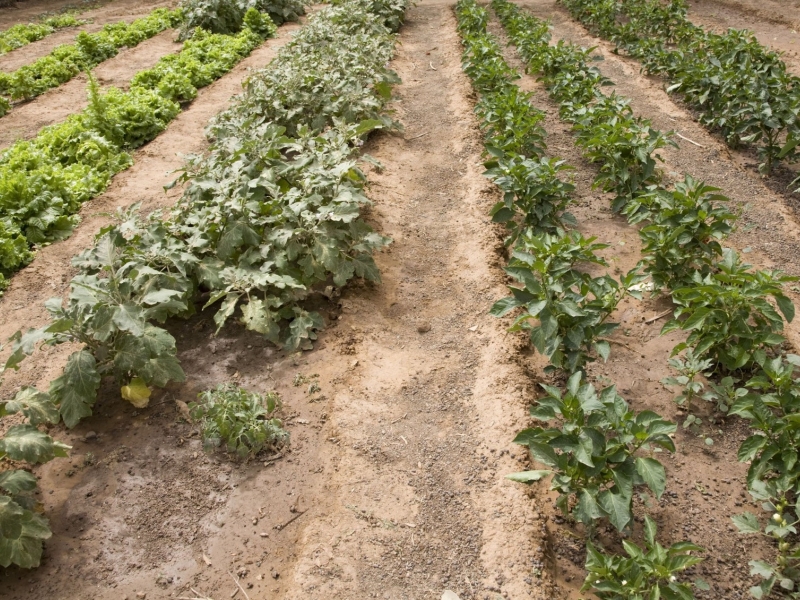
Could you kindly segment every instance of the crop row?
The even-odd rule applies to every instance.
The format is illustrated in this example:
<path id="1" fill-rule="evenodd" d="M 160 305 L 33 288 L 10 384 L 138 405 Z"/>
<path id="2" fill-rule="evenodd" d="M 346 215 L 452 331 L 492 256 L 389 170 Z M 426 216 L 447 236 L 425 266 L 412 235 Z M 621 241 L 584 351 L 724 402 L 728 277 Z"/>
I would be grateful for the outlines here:
<path id="1" fill-rule="evenodd" d="M 752 145 L 756 147 L 761 161 L 759 171 L 768 175 L 779 160 L 798 161 L 800 156 L 800 78 L 789 73 L 779 54 L 765 49 L 749 31 L 732 29 L 720 34 L 708 32 L 688 21 L 686 0 L 671 0 L 666 3 L 652 0 L 561 0 L 571 13 L 590 28 L 642 62 L 646 72 L 663 76 L 670 81 L 668 91 L 681 93 L 687 103 L 697 110 L 700 122 L 710 128 L 721 132 L 730 146 Z"/>
<path id="2" fill-rule="evenodd" d="M 79 73 L 90 69 L 116 55 L 122 47 L 133 47 L 165 30 L 176 26 L 181 23 L 183 16 L 182 9 L 170 10 L 163 8 L 158 8 L 145 17 L 136 20 L 132 23 L 121 22 L 105 25 L 102 31 L 92 34 L 84 32 L 79 33 L 74 44 L 58 46 L 48 55 L 41 58 L 10 73 L 0 73 L 0 118 L 10 110 L 10 101 L 31 99 L 70 80 Z"/>
<path id="3" fill-rule="evenodd" d="M 5 278 L 29 262 L 32 257 L 30 246 L 68 237 L 74 227 L 81 204 L 102 192 L 115 174 L 131 166 L 132 158 L 127 152 L 155 138 L 181 110 L 181 104 L 194 99 L 198 88 L 206 86 L 226 73 L 265 39 L 274 35 L 275 26 L 266 14 L 252 9 L 247 13 L 242 31 L 233 35 L 216 34 L 197 28 L 179 53 L 162 57 L 154 67 L 140 72 L 134 77 L 127 93 L 113 87 L 100 95 L 94 80 L 90 75 L 89 106 L 81 112 L 70 116 L 63 123 L 44 128 L 34 140 L 18 142 L 0 156 L 0 294 L 5 286 Z"/>
<path id="4" fill-rule="evenodd" d="M 546 355 L 548 345 L 559 346 L 557 316 L 552 331 L 547 325 L 561 309 L 582 320 L 593 319 L 593 312 L 609 317 L 615 304 L 641 277 L 634 272 L 617 282 L 608 276 L 594 278 L 581 271 L 588 264 L 608 265 L 595 253 L 606 246 L 563 229 L 564 223 L 577 224 L 565 211 L 572 199 L 573 186 L 559 178 L 559 173 L 569 169 L 562 161 L 544 156 L 543 113 L 531 106 L 531 94 L 520 91 L 512 81 L 520 76 L 505 62 L 496 40 L 486 33 L 487 11 L 472 0 L 460 0 L 456 8 L 465 49 L 461 63 L 481 96 L 476 111 L 481 119 L 488 159 L 486 175 L 504 192 L 504 199 L 491 210 L 495 221 L 505 222 L 511 231 L 507 244 L 513 248 L 506 272 L 526 287 L 513 289 L 514 297 L 497 303 L 492 311 L 499 316 L 520 305 L 528 306 L 528 312 L 517 320 L 513 329 L 535 317 L 541 324 L 531 328 L 531 341 Z M 557 506 L 583 523 L 593 536 L 597 520 L 606 518 L 621 532 L 633 526 L 632 501 L 634 491 L 644 487 L 660 498 L 667 480 L 663 465 L 651 456 L 653 448 L 675 452 L 671 435 L 677 427 L 648 410 L 636 414 L 612 386 L 598 392 L 584 380 L 582 369 L 588 356 L 578 362 L 567 359 L 576 350 L 564 352 L 566 360 L 553 360 L 555 366 L 572 371 L 565 391 L 545 385 L 546 394 L 531 411 L 531 417 L 544 423 L 557 419 L 564 423 L 562 428 L 533 427 L 520 432 L 515 441 L 527 445 L 535 459 L 553 469 L 512 474 L 509 478 L 529 484 L 555 472 L 551 487 L 559 492 Z M 618 589 L 650 589 L 666 598 L 690 593 L 690 586 L 677 581 L 675 573 L 703 560 L 691 553 L 702 549 L 685 541 L 664 549 L 656 540 L 656 523 L 645 516 L 645 551 L 626 541 L 639 560 L 631 560 L 603 552 L 589 544 L 588 574 L 584 589 L 594 589 L 601 597 L 618 598 Z M 603 357 L 608 355 L 608 346 L 598 348 L 594 346 Z M 613 297 L 604 307 L 598 306 L 605 296 Z M 614 325 L 599 323 L 608 334 Z M 572 329 L 565 334 L 566 339 L 577 338 Z M 529 312 L 534 304 L 538 312 Z"/>
<path id="5" fill-rule="evenodd" d="M 777 271 L 754 271 L 721 243 L 731 230 L 736 215 L 723 208 L 726 198 L 688 176 L 670 190 L 664 187 L 652 153 L 667 142 L 667 137 L 633 115 L 625 99 L 601 94 L 601 87 L 608 82 L 587 62 L 591 51 L 561 42 L 551 46 L 548 24 L 522 12 L 506 0 L 493 0 L 492 4 L 529 69 L 540 74 L 552 97 L 560 103 L 560 117 L 571 123 L 586 157 L 601 165 L 595 184 L 617 194 L 612 207 L 626 215 L 632 224 L 645 224 L 639 229 L 645 256 L 640 265 L 658 287 L 668 290 L 676 307 L 673 318 L 663 327 L 662 334 L 679 329 L 688 332 L 688 338 L 673 349 L 673 356 L 685 351 L 683 358 L 672 359 L 671 363 L 682 375 L 667 382 L 686 388 L 676 400 L 689 406 L 700 397 L 716 403 L 717 411 L 749 420 L 755 431 L 738 450 L 739 461 L 751 463 L 747 480 L 749 492 L 775 514 L 762 531 L 755 515 L 746 513 L 733 519 L 743 533 L 760 533 L 775 540 L 778 552 L 775 562 L 751 561 L 753 573 L 764 580 L 751 590 L 755 598 L 766 597 L 775 589 L 792 590 L 800 580 L 798 568 L 800 549 L 794 540 L 800 472 L 794 457 L 800 436 L 796 428 L 800 382 L 793 377 L 800 358 L 783 352 L 783 318 L 791 322 L 795 309 L 782 290 L 782 283 L 795 280 Z M 533 456 L 552 467 L 563 455 L 550 456 L 532 447 Z M 712 391 L 702 396 L 701 374 L 709 381 Z M 599 558 L 590 552 L 589 569 L 597 568 Z M 629 584 L 621 597 L 636 597 Z M 569 449 L 579 461 L 581 449 Z M 696 420 L 690 413 L 684 427 Z M 551 414 L 547 409 L 538 416 Z"/>
<path id="6" fill-rule="evenodd" d="M 17 24 L 0 33 L 0 55 L 4 54 L 38 40 L 42 39 L 60 29 L 78 26 L 86 23 L 86 21 L 77 19 L 75 14 L 69 13 L 46 18 L 39 23 Z"/>
<path id="7" fill-rule="evenodd" d="M 78 273 L 71 281 L 69 299 L 54 298 L 46 304 L 52 319 L 46 326 L 18 333 L 5 369 L 14 368 L 39 345 L 78 344 L 63 372 L 45 392 L 26 386 L 0 408 L 7 413 L 22 412 L 30 422 L 12 427 L 0 442 L 0 454 L 34 464 L 62 455 L 65 450 L 35 425 L 63 421 L 68 428 L 90 415 L 104 379 L 114 378 L 124 399 L 146 406 L 152 388 L 184 379 L 174 339 L 160 324 L 170 317 L 187 317 L 204 308 L 216 306 L 214 321 L 220 329 L 231 317 L 289 350 L 308 347 L 324 323 L 320 314 L 304 309 L 303 301 L 326 285 L 344 286 L 352 277 L 380 278 L 371 253 L 390 241 L 372 231 L 359 214 L 368 201 L 363 191 L 365 177 L 357 166 L 358 149 L 368 132 L 395 125 L 385 110 L 398 76 L 387 67 L 406 4 L 371 0 L 346 0 L 317 12 L 267 68 L 250 76 L 244 94 L 210 124 L 213 142 L 207 154 L 188 159 L 179 181 L 187 185 L 173 210 L 140 217 L 135 206 L 119 214 L 119 222 L 101 230 L 93 247 L 73 259 Z M 0 511 L 0 564 L 38 565 L 42 540 L 48 536 L 44 519 L 31 510 L 35 477 L 18 469 L 0 477 L 6 496 L 0 495 L 0 506 L 10 506 L 16 512 Z"/>

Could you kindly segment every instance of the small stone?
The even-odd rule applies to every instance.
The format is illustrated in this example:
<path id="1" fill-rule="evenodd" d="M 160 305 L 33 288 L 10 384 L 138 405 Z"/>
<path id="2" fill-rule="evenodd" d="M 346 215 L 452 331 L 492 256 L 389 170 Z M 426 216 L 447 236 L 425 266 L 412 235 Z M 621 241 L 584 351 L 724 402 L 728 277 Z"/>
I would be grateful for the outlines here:
<path id="1" fill-rule="evenodd" d="M 94 440 L 98 437 L 97 436 L 96 432 L 92 431 L 88 431 L 84 436 L 83 439 L 88 442 Z"/>
<path id="2" fill-rule="evenodd" d="M 418 333 L 426 333 L 430 331 L 432 326 L 428 322 L 420 324 L 417 328 Z"/>
<path id="3" fill-rule="evenodd" d="M 271 573 L 271 577 L 276 580 L 280 577 L 279 573 L 274 569 L 272 569 L 270 575 Z"/>
<path id="4" fill-rule="evenodd" d="M 137 598 L 142 599 L 142 600 L 146 598 L 147 594 L 144 592 L 137 592 L 136 595 Z"/>

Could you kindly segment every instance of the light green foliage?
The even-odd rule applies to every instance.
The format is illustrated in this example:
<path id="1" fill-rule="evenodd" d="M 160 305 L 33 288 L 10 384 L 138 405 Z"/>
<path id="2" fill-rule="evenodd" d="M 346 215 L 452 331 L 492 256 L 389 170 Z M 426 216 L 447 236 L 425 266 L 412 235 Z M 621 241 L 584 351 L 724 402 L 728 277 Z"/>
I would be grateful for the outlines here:
<path id="1" fill-rule="evenodd" d="M 179 103 L 194 98 L 200 88 L 219 78 L 261 43 L 263 35 L 273 35 L 276 27 L 262 14 L 255 21 L 262 30 L 258 34 L 248 27 L 236 35 L 228 36 L 198 31 L 179 53 L 163 57 L 155 66 L 136 75 L 128 93 L 112 87 L 102 94 L 93 76 L 89 73 L 89 107 L 82 112 L 68 117 L 64 123 L 44 128 L 34 140 L 17 142 L 0 157 L 0 277 L 0 291 L 8 275 L 30 262 L 31 255 L 27 246 L 59 239 L 69 235 L 76 220 L 74 215 L 83 203 L 101 193 L 115 174 L 129 167 L 133 163 L 127 151 L 140 146 L 156 137 L 180 111 Z"/>
<path id="2" fill-rule="evenodd" d="M 91 34 L 84 32 L 78 34 L 75 44 L 58 46 L 48 55 L 20 68 L 13 72 L 0 74 L 0 94 L 13 100 L 30 99 L 69 80 L 81 71 L 85 71 L 116 55 L 121 47 L 132 47 L 181 22 L 183 17 L 180 10 L 171 11 L 164 8 L 158 8 L 148 15 L 131 23 L 119 22 L 105 25 L 102 31 Z"/>
<path id="3" fill-rule="evenodd" d="M 230 384 L 220 384 L 217 388 L 200 393 L 198 402 L 191 403 L 189 407 L 191 416 L 200 423 L 204 445 L 208 449 L 223 446 L 228 452 L 236 454 L 241 457 L 254 456 L 264 449 L 279 447 L 288 441 L 289 434 L 283 429 L 281 421 L 274 417 L 274 412 L 280 405 L 279 396 L 273 392 L 263 395 L 245 390 Z"/>
<path id="4" fill-rule="evenodd" d="M 591 590 L 602 600 L 651 600 L 661 598 L 672 600 L 694 600 L 693 587 L 703 591 L 710 587 L 702 580 L 697 580 L 693 583 L 686 583 L 678 580 L 680 572 L 704 560 L 691 552 L 703 552 L 702 548 L 690 542 L 679 542 L 665 548 L 656 541 L 657 530 L 655 522 L 649 516 L 645 516 L 644 532 L 645 546 L 641 548 L 629 540 L 624 540 L 623 544 L 627 557 L 606 554 L 589 542 L 586 565 L 587 576 L 581 591 Z"/>
<path id="5" fill-rule="evenodd" d="M 59 29 L 81 25 L 88 21 L 77 19 L 74 14 L 67 13 L 62 15 L 54 16 L 44 19 L 41 23 L 17 24 L 4 31 L 0 32 L 0 55 L 1 55 L 41 39 L 53 33 Z"/>
<path id="6" fill-rule="evenodd" d="M 548 422 L 554 419 L 561 420 L 561 427 L 536 427 L 523 430 L 515 437 L 515 442 L 527 446 L 533 458 L 552 471 L 538 471 L 510 475 L 513 480 L 525 482 L 537 480 L 546 473 L 553 472 L 551 489 L 559 491 L 557 504 L 565 514 L 570 514 L 593 531 L 595 520 L 606 518 L 621 532 L 631 525 L 633 517 L 631 507 L 634 490 L 645 484 L 656 497 L 660 497 L 665 490 L 666 478 L 664 467 L 655 458 L 635 455 L 640 451 L 652 451 L 656 446 L 673 452 L 675 448 L 669 434 L 675 432 L 676 426 L 650 411 L 635 413 L 617 393 L 614 386 L 603 389 L 598 395 L 592 385 L 584 382 L 581 372 L 571 376 L 563 393 L 558 388 L 542 385 L 547 394 L 531 408 L 531 415 L 536 421 Z"/>
<path id="7" fill-rule="evenodd" d="M 782 291 L 782 284 L 797 280 L 778 271 L 752 271 L 750 265 L 741 262 L 735 251 L 726 248 L 722 259 L 714 264 L 714 270 L 705 276 L 696 271 L 687 286 L 672 291 L 672 297 L 677 306 L 674 318 L 664 325 L 661 334 L 676 330 L 689 331 L 688 339 L 674 347 L 673 355 L 691 346 L 697 358 L 709 357 L 714 372 L 750 371 L 755 364 L 758 351 L 778 346 L 786 340 L 780 334 L 784 325 L 783 316 L 790 323 L 794 316 L 794 304 Z M 772 297 L 783 317 L 767 299 Z"/>
<path id="8" fill-rule="evenodd" d="M 185 43 L 180 53 L 163 57 L 153 68 L 139 72 L 131 82 L 131 89 L 155 90 L 161 96 L 175 102 L 186 102 L 196 97 L 198 88 L 204 87 L 219 78 L 261 43 L 262 39 L 274 35 L 276 28 L 269 18 L 254 11 L 249 21 L 259 28 L 258 33 L 249 27 L 235 35 L 212 34 L 200 29 Z"/>

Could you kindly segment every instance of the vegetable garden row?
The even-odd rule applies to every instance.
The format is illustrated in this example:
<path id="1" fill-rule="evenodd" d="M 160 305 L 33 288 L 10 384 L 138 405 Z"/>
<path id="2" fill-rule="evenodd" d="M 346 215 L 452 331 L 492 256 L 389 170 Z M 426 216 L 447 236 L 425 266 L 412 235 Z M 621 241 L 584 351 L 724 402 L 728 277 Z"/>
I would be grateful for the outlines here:
<path id="1" fill-rule="evenodd" d="M 181 106 L 196 97 L 198 88 L 205 87 L 226 73 L 275 32 L 268 3 L 241 13 L 238 23 L 229 23 L 230 32 L 211 32 L 225 28 L 203 23 L 200 16 L 189 10 L 183 22 L 189 37 L 179 53 L 161 58 L 156 65 L 135 75 L 127 92 L 112 88 L 101 94 L 90 73 L 89 105 L 85 110 L 69 117 L 62 123 L 44 128 L 34 140 L 20 141 L 0 155 L 0 294 L 7 285 L 6 278 L 31 261 L 33 245 L 47 243 L 69 236 L 74 226 L 80 206 L 105 190 L 112 177 L 132 165 L 132 158 L 128 152 L 155 138 L 181 111 Z M 163 12 L 163 26 L 169 22 L 169 15 L 183 14 L 183 9 L 171 13 Z M 295 4 L 295 15 L 302 10 L 301 5 Z"/>
<path id="2" fill-rule="evenodd" d="M 209 125 L 214 141 L 206 155 L 188 159 L 179 181 L 187 185 L 173 210 L 140 216 L 135 205 L 98 234 L 95 246 L 73 259 L 78 273 L 71 281 L 68 301 L 55 298 L 46 305 L 53 319 L 47 326 L 18 333 L 6 369 L 15 368 L 41 344 L 77 343 L 80 347 L 70 355 L 63 373 L 46 391 L 25 386 L 13 399 L 0 405 L 0 415 L 21 413 L 27 422 L 11 427 L 0 441 L 0 456 L 36 465 L 66 454 L 67 449 L 38 427 L 63 421 L 69 428 L 91 414 L 104 378 L 114 378 L 123 397 L 137 405 L 147 404 L 151 389 L 184 379 L 173 337 L 159 325 L 170 317 L 188 317 L 199 309 L 217 305 L 215 322 L 220 328 L 235 315 L 245 326 L 290 349 L 305 347 L 323 324 L 322 316 L 301 306 L 316 284 L 331 279 L 339 287 L 355 276 L 377 281 L 379 275 L 371 254 L 389 240 L 371 231 L 359 214 L 368 201 L 363 192 L 365 179 L 355 162 L 363 138 L 371 131 L 395 126 L 385 109 L 397 76 L 386 66 L 394 51 L 394 33 L 401 24 L 406 4 L 347 0 L 319 11 L 268 67 L 250 76 L 244 93 Z M 33 510 L 36 478 L 23 468 L 0 473 L 0 561 L 0 565 L 36 566 L 40 561 L 43 540 L 50 536 L 46 520 Z M 247 12 L 243 19 L 272 31 L 265 16 Z M 255 36 L 249 25 L 240 36 Z"/>
<path id="3" fill-rule="evenodd" d="M 698 111 L 698 120 L 707 127 L 720 132 L 731 147 L 751 146 L 757 149 L 760 161 L 759 171 L 768 176 L 779 161 L 794 162 L 800 160 L 800 77 L 789 74 L 779 53 L 764 48 L 749 31 L 731 29 L 722 34 L 710 33 L 691 23 L 687 17 L 687 3 L 683 0 L 671 0 L 665 3 L 654 0 L 561 0 L 571 14 L 597 34 L 614 42 L 618 49 L 641 61 L 645 73 L 663 76 L 669 81 L 668 91 L 680 93 L 685 101 Z"/>
<path id="4" fill-rule="evenodd" d="M 86 23 L 87 21 L 79 19 L 72 12 L 43 18 L 41 23 L 18 24 L 0 32 L 0 55 L 4 54 L 39 40 L 61 29 L 78 26 Z"/>
<path id="5" fill-rule="evenodd" d="M 597 523 L 608 520 L 625 539 L 633 532 L 633 493 L 645 487 L 659 498 L 666 486 L 666 469 L 652 456 L 655 449 L 675 451 L 671 436 L 677 427 L 651 411 L 633 412 L 612 386 L 598 392 L 585 379 L 585 364 L 611 353 L 606 337 L 619 325 L 608 321 L 624 295 L 639 297 L 640 282 L 647 277 L 677 305 L 662 333 L 685 330 L 689 337 L 673 349 L 672 365 L 682 373 L 668 382 L 686 387 L 676 401 L 692 407 L 701 397 L 714 403 L 718 411 L 747 419 L 754 429 L 737 454 L 740 461 L 749 461 L 748 490 L 772 515 L 764 525 L 751 513 L 732 517 L 742 533 L 762 533 L 775 541 L 774 561 L 751 561 L 753 573 L 764 580 L 751 590 L 754 597 L 793 592 L 800 581 L 800 550 L 794 536 L 798 513 L 797 412 L 800 387 L 793 377 L 800 358 L 784 352 L 783 324 L 794 317 L 794 308 L 781 286 L 795 279 L 774 271 L 755 271 L 722 243 L 738 216 L 724 207 L 727 199 L 690 176 L 670 189 L 662 185 L 655 152 L 671 142 L 667 136 L 633 114 L 626 99 L 601 93 L 605 78 L 589 64 L 591 51 L 561 41 L 551 46 L 548 25 L 505 0 L 493 0 L 492 5 L 529 70 L 540 75 L 551 96 L 560 104 L 560 117 L 572 125 L 577 143 L 589 160 L 600 165 L 595 185 L 615 195 L 611 208 L 639 227 L 644 256 L 635 269 L 619 278 L 587 275 L 587 265 L 608 266 L 596 253 L 607 246 L 576 232 L 574 217 L 567 212 L 573 187 L 558 176 L 568 168 L 562 161 L 544 156 L 543 116 L 512 82 L 520 76 L 504 62 L 498 42 L 486 33 L 487 11 L 468 0 L 458 2 L 459 27 L 466 47 L 462 64 L 482 98 L 476 110 L 483 122 L 488 158 L 486 175 L 502 189 L 505 198 L 492 209 L 493 219 L 509 226 L 510 259 L 506 272 L 522 286 L 511 288 L 513 295 L 494 304 L 493 315 L 518 314 L 511 331 L 525 331 L 536 349 L 550 360 L 550 368 L 568 379 L 565 391 L 549 385 L 530 413 L 541 425 L 521 431 L 515 441 L 528 447 L 534 460 L 548 468 L 510 476 L 527 484 L 549 476 L 562 511 L 584 525 L 588 537 L 585 586 L 602 598 L 693 598 L 692 587 L 708 589 L 704 581 L 681 582 L 679 572 L 701 561 L 697 545 L 681 541 L 666 549 L 657 543 L 655 522 L 644 514 L 644 550 L 628 539 L 621 540 L 627 556 L 617 556 L 596 546 Z M 712 389 L 703 396 L 699 375 L 707 377 Z"/>

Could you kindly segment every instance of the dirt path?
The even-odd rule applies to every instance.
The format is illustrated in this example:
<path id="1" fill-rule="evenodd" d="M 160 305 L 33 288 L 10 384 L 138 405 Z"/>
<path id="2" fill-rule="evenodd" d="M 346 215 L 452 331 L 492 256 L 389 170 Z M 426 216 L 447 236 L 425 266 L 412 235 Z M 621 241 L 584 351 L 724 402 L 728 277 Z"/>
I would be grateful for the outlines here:
<path id="1" fill-rule="evenodd" d="M 398 115 L 406 126 L 405 135 L 381 135 L 365 149 L 386 167 L 370 173 L 374 225 L 395 240 L 390 251 L 378 257 L 383 284 L 349 289 L 338 303 L 326 307 L 328 325 L 314 351 L 301 356 L 283 356 L 257 337 L 232 326 L 213 339 L 208 314 L 172 326 L 190 383 L 170 389 L 140 414 L 121 405 L 113 388 L 104 391 L 95 416 L 61 437 L 75 443 L 72 461 L 55 461 L 42 469 L 46 508 L 55 528 L 43 568 L 18 578 L 12 570 L 0 581 L 10 600 L 50 589 L 74 598 L 187 596 L 193 589 L 219 599 L 237 589 L 231 575 L 239 574 L 250 598 L 438 598 L 448 588 L 463 598 L 551 598 L 545 579 L 543 517 L 521 487 L 502 477 L 523 467 L 523 452 L 510 444 L 526 411 L 534 386 L 518 362 L 515 342 L 486 310 L 505 291 L 497 259 L 500 241 L 486 214 L 497 194 L 481 175 L 481 145 L 473 117 L 469 84 L 460 71 L 460 51 L 451 2 L 425 0 L 410 11 L 394 65 L 405 82 L 398 89 Z M 173 399 L 191 402 L 198 390 L 228 379 L 252 389 L 278 389 L 293 439 L 291 455 L 275 462 L 237 467 L 203 454 L 189 426 L 177 419 Z M 205 116 L 186 113 L 146 150 L 149 154 L 88 209 L 81 230 L 63 245 L 42 252 L 0 301 L 0 338 L 20 323 L 42 323 L 41 300 L 64 289 L 68 258 L 87 243 L 102 220 L 87 215 L 141 198 L 148 209 L 169 200 L 156 191 L 167 178 L 152 177 L 172 166 L 164 145 L 198 139 Z M 5 385 L 47 381 L 66 357 L 64 349 L 37 357 Z M 52 289 L 35 289 L 41 280 L 51 280 Z"/>
<path id="2" fill-rule="evenodd" d="M 154 9 L 161 7 L 172 7 L 177 3 L 173 0 L 115 0 L 100 7 L 82 12 L 78 17 L 84 19 L 92 19 L 93 22 L 76 28 L 69 28 L 58 31 L 49 36 L 0 56 L 0 71 L 9 72 L 31 63 L 37 59 L 47 55 L 56 47 L 62 44 L 73 44 L 78 31 L 93 32 L 99 31 L 107 23 L 122 21 L 131 22 L 150 13 Z M 18 23 L 25 23 L 33 19 L 44 10 L 56 10 L 58 7 L 48 8 L 43 7 L 28 17 L 28 12 L 10 11 L 0 10 L 0 27 L 5 28 L 4 20 L 10 21 L 7 26 Z M 12 20 L 12 15 L 19 15 L 16 20 Z"/>
<path id="3" fill-rule="evenodd" d="M 36 136 L 42 127 L 62 122 L 67 117 L 85 108 L 88 103 L 87 92 L 88 78 L 82 73 L 76 77 L 62 85 L 48 91 L 29 102 L 17 106 L 8 114 L 0 120 L 0 150 L 5 148 L 22 139 L 30 139 Z M 154 66 L 161 57 L 180 51 L 182 44 L 175 42 L 176 32 L 172 30 L 167 30 L 130 49 L 124 49 L 116 56 L 100 64 L 93 72 L 103 87 L 113 86 L 127 90 L 134 75 L 140 71 Z"/>
<path id="4" fill-rule="evenodd" d="M 754 12 L 733 4 L 729 5 L 725 2 L 716 2 L 712 0 L 690 0 L 688 15 L 691 21 L 712 31 L 723 32 L 729 28 L 747 29 L 753 32 L 761 44 L 768 48 L 784 53 L 783 59 L 792 74 L 800 76 L 800 6 L 800 2 L 786 2 L 783 10 L 773 15 L 784 19 L 766 20 L 761 12 Z"/>
<path id="5" fill-rule="evenodd" d="M 757 18 L 753 20 L 753 25 L 759 28 L 763 27 L 764 22 L 782 24 L 794 29 L 800 29 L 800 0 L 690 0 L 690 4 L 696 8 L 698 4 L 702 4 L 705 10 L 709 12 L 723 11 L 730 9 Z"/>

